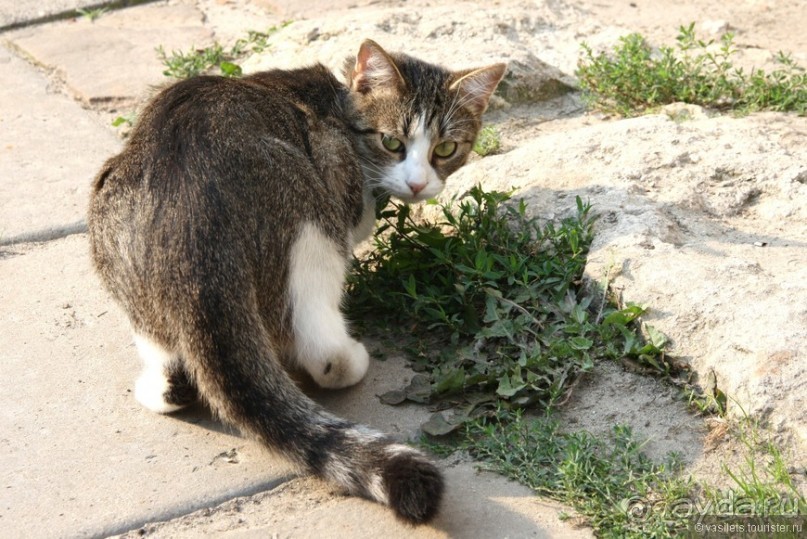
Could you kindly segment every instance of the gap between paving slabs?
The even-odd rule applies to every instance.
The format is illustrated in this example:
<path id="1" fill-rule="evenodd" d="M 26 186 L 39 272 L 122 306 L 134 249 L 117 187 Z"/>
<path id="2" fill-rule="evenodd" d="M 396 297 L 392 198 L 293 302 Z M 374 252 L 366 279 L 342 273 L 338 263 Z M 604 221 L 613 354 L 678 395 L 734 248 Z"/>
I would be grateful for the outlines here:
<path id="1" fill-rule="evenodd" d="M 150 524 L 167 522 L 191 515 L 199 511 L 216 507 L 239 498 L 252 496 L 263 493 L 269 492 L 297 478 L 297 475 L 290 475 L 262 484 L 256 485 L 246 488 L 226 492 L 200 503 L 170 508 L 138 518 L 133 519 L 123 524 L 113 526 L 92 532 L 91 535 L 106 537 L 120 535 L 139 530 Z"/>
<path id="2" fill-rule="evenodd" d="M 64 238 L 76 234 L 82 234 L 88 231 L 86 220 L 80 220 L 73 223 L 22 233 L 18 235 L 9 237 L 0 237 L 0 246 L 8 246 L 25 243 L 43 243 Z"/>
<path id="3" fill-rule="evenodd" d="M 68 19 L 76 17 L 78 8 L 88 11 L 103 9 L 116 10 L 135 6 L 158 1 L 156 0 L 117 0 L 97 2 L 86 5 L 77 0 L 74 7 L 43 14 L 30 18 L 25 18 L 6 23 L 0 26 L 0 33 L 27 27 L 49 23 Z M 46 8 L 40 4 L 37 4 L 38 8 Z"/>

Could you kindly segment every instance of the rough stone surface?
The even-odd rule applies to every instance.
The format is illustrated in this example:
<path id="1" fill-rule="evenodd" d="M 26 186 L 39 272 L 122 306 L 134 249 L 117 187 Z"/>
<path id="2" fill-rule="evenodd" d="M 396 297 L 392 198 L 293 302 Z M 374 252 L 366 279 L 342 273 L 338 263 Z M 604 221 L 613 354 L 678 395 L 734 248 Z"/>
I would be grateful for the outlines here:
<path id="1" fill-rule="evenodd" d="M 571 215 L 577 195 L 591 202 L 600 217 L 586 270 L 588 278 L 595 283 L 607 282 L 625 301 L 650 306 L 646 321 L 672 338 L 670 353 L 687 360 L 703 378 L 714 371 L 719 388 L 750 413 L 765 419 L 784 436 L 794 435 L 796 443 L 807 449 L 803 418 L 807 412 L 807 394 L 804 344 L 807 340 L 807 199 L 807 152 L 802 144 L 806 130 L 803 118 L 775 113 L 756 114 L 745 118 L 709 117 L 696 107 L 669 107 L 665 113 L 544 134 L 506 154 L 482 159 L 453 175 L 446 197 L 463 192 L 479 182 L 489 189 L 518 188 L 533 214 L 550 221 Z"/>
<path id="2" fill-rule="evenodd" d="M 398 50 L 455 68 L 477 66 L 504 61 L 525 66 L 534 66 L 539 62 L 557 66 L 562 63 L 567 74 L 572 67 L 579 45 L 570 30 L 560 27 L 561 21 L 569 21 L 569 14 L 575 10 L 566 4 L 548 5 L 541 2 L 525 11 L 525 5 L 518 2 L 508 2 L 502 5 L 474 6 L 474 17 L 458 18 L 456 5 L 431 4 L 418 0 L 410 4 L 392 2 L 394 7 L 372 5 L 362 9 L 347 9 L 335 12 L 329 17 L 296 21 L 271 39 L 273 53 L 255 56 L 244 63 L 244 70 L 249 72 L 278 67 L 283 68 L 319 61 L 341 73 L 345 59 L 356 51 L 364 39 L 371 38 L 389 50 Z M 537 84 L 544 84 L 544 79 L 534 68 L 529 75 L 537 78 Z M 563 75 L 556 70 L 543 68 L 557 78 Z M 513 70 L 509 76 L 516 76 L 524 71 Z M 572 79 L 563 79 L 568 84 Z"/>

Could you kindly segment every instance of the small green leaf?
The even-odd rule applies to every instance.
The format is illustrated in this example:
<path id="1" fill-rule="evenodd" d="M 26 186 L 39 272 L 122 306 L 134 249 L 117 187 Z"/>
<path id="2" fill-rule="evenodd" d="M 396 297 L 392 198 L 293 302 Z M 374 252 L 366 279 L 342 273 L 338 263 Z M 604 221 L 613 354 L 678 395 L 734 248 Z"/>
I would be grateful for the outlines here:
<path id="1" fill-rule="evenodd" d="M 604 326 L 613 325 L 626 326 L 646 311 L 638 305 L 631 305 L 620 310 L 614 311 L 610 313 L 603 318 L 602 323 Z"/>
<path id="2" fill-rule="evenodd" d="M 465 372 L 461 369 L 452 369 L 446 373 L 441 374 L 435 382 L 433 390 L 435 394 L 442 394 L 458 392 L 463 389 L 465 381 Z"/>
<path id="3" fill-rule="evenodd" d="M 573 307 L 571 315 L 572 314 L 573 319 L 579 324 L 583 324 L 588 318 L 588 313 L 582 305 L 578 304 Z"/>
<path id="4" fill-rule="evenodd" d="M 414 299 L 418 299 L 417 290 L 417 284 L 414 275 L 410 274 L 408 278 L 404 284 L 404 287 L 408 295 Z"/>
<path id="5" fill-rule="evenodd" d="M 582 336 L 578 336 L 569 339 L 569 342 L 573 349 L 578 350 L 588 350 L 593 346 L 594 342 L 592 340 Z"/>
<path id="6" fill-rule="evenodd" d="M 508 398 L 513 396 L 527 386 L 517 378 L 515 382 L 507 375 L 505 375 L 499 379 L 499 384 L 496 393 L 501 396 Z"/>
<path id="7" fill-rule="evenodd" d="M 668 338 L 661 332 L 652 326 L 650 325 L 645 325 L 646 330 L 650 341 L 657 349 L 661 349 L 668 343 Z"/>
<path id="8" fill-rule="evenodd" d="M 234 63 L 227 61 L 223 61 L 219 64 L 219 68 L 224 76 L 231 77 L 238 77 L 242 75 L 242 68 L 238 65 Z"/>

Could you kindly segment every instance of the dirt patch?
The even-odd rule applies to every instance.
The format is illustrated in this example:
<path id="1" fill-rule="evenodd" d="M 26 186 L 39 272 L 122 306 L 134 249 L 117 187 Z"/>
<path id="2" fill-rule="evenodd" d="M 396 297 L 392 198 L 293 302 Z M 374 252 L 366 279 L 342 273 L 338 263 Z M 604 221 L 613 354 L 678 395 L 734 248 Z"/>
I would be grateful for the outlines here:
<path id="1" fill-rule="evenodd" d="M 570 401 L 560 409 L 558 416 L 567 431 L 583 430 L 599 436 L 606 435 L 617 425 L 629 425 L 637 440 L 644 444 L 643 451 L 655 461 L 662 462 L 672 453 L 678 455 L 682 463 L 691 464 L 702 458 L 708 430 L 702 419 L 695 416 L 683 405 L 683 395 L 680 390 L 668 384 L 650 377 L 631 373 L 615 363 L 598 363 L 576 388 Z"/>

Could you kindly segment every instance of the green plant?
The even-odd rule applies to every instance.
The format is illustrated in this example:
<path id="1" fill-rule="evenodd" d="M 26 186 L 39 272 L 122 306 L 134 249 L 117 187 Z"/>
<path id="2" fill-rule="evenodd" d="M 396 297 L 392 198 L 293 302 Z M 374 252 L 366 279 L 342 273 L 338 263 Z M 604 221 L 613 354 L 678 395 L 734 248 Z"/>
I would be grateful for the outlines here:
<path id="1" fill-rule="evenodd" d="M 136 118 L 136 114 L 132 111 L 131 113 L 119 116 L 114 119 L 111 124 L 114 127 L 119 127 L 125 124 L 126 126 L 131 127 L 133 126 Z"/>
<path id="2" fill-rule="evenodd" d="M 542 225 L 527 214 L 524 200 L 511 204 L 509 193 L 487 192 L 476 186 L 464 197 L 441 206 L 442 221 L 435 223 L 414 221 L 408 206 L 393 203 L 379 213 L 382 224 L 375 235 L 375 249 L 365 258 L 357 262 L 348 283 L 349 313 L 353 320 L 371 320 L 364 329 L 404 325 L 420 337 L 410 343 L 413 366 L 424 374 L 415 377 L 407 388 L 385 395 L 385 402 L 450 400 L 463 406 L 450 421 L 439 415 L 423 428 L 435 434 L 451 431 L 465 420 L 496 404 L 508 408 L 549 407 L 568 393 L 579 374 L 591 368 L 596 358 L 631 357 L 664 373 L 670 370 L 663 357 L 664 336 L 649 327 L 648 339 L 636 333 L 635 325 L 644 309 L 633 304 L 620 309 L 600 304 L 598 317 L 591 313 L 596 295 L 579 289 L 594 222 L 589 206 L 577 198 L 576 216 L 559 223 Z"/>
<path id="3" fill-rule="evenodd" d="M 724 392 L 718 387 L 716 375 L 712 369 L 709 373 L 701 386 L 689 384 L 683 385 L 688 404 L 691 409 L 702 415 L 716 415 L 722 417 L 726 417 L 728 406 L 728 399 Z"/>
<path id="4" fill-rule="evenodd" d="M 479 133 L 473 147 L 473 151 L 482 157 L 500 152 L 501 144 L 500 135 L 497 129 L 492 126 L 484 126 Z"/>
<path id="5" fill-rule="evenodd" d="M 696 38 L 693 24 L 680 27 L 676 47 L 663 46 L 656 52 L 639 33 L 623 36 L 611 54 L 595 54 L 588 45 L 582 44 L 583 54 L 576 73 L 591 104 L 598 109 L 630 116 L 661 105 L 678 101 L 724 110 L 747 112 L 759 110 L 792 111 L 802 114 L 807 113 L 807 73 L 790 56 L 780 52 L 776 59 L 782 67 L 769 73 L 757 68 L 748 73 L 733 65 L 732 58 L 736 53 L 732 33 L 724 34 L 718 43 L 711 41 L 705 42 Z"/>
<path id="6" fill-rule="evenodd" d="M 246 37 L 238 39 L 231 47 L 226 49 L 222 44 L 216 42 L 209 46 L 201 49 L 195 49 L 185 52 L 173 50 L 169 56 L 161 45 L 156 48 L 158 57 L 166 68 L 163 73 L 166 76 L 181 79 L 187 78 L 210 72 L 217 67 L 221 75 L 231 77 L 237 77 L 242 75 L 242 68 L 235 62 L 251 54 L 258 54 L 266 51 L 269 47 L 268 39 L 275 33 L 289 25 L 292 21 L 287 21 L 280 25 L 271 27 L 266 32 L 249 31 Z"/>
<path id="7" fill-rule="evenodd" d="M 740 518 L 803 517 L 807 512 L 805 498 L 794 485 L 782 456 L 776 445 L 764 437 L 759 427 L 745 418 L 734 427 L 744 447 L 743 464 L 730 469 L 724 465 L 723 470 L 734 482 L 737 488 L 717 489 L 683 476 L 683 469 L 676 455 L 670 454 L 664 463 L 652 462 L 642 451 L 642 444 L 636 441 L 630 429 L 624 426 L 615 426 L 607 437 L 597 437 L 585 432 L 565 432 L 558 422 L 548 417 L 533 417 L 500 409 L 466 424 L 458 440 L 438 448 L 443 456 L 452 449 L 464 449 L 489 469 L 518 481 L 542 495 L 570 505 L 600 537 L 679 537 L 696 532 L 695 524 L 705 521 L 724 525 L 738 522 Z M 794 532 L 776 536 L 796 538 L 798 534 Z"/>
<path id="8" fill-rule="evenodd" d="M 97 19 L 103 15 L 108 12 L 109 8 L 105 7 L 99 7 L 101 8 L 91 9 L 80 8 L 76 9 L 77 13 L 91 22 L 93 22 Z"/>
<path id="9" fill-rule="evenodd" d="M 564 432 L 557 421 L 547 418 L 533 418 L 500 410 L 494 414 L 467 424 L 460 446 L 490 469 L 516 480 L 543 495 L 568 504 L 602 537 L 669 537 L 686 523 L 684 519 L 672 519 L 665 512 L 644 510 L 663 501 L 685 499 L 693 495 L 693 482 L 678 478 L 680 465 L 675 455 L 670 455 L 666 463 L 656 464 L 643 454 L 630 429 L 624 426 L 615 426 L 607 437 L 599 438 L 585 432 Z"/>
<path id="10" fill-rule="evenodd" d="M 608 437 L 566 431 L 550 416 L 554 407 L 568 397 L 580 375 L 598 358 L 629 360 L 646 372 L 674 375 L 677 369 L 664 354 L 665 336 L 639 320 L 646 309 L 637 305 L 616 306 L 607 301 L 608 275 L 598 295 L 580 287 L 583 266 L 595 223 L 588 205 L 577 199 L 575 216 L 559 224 L 542 225 L 527 215 L 525 202 L 512 200 L 510 193 L 486 192 L 477 186 L 459 199 L 440 205 L 442 219 L 436 223 L 415 220 L 409 207 L 394 203 L 379 210 L 381 225 L 375 237 L 376 249 L 356 263 L 348 284 L 348 312 L 353 320 L 364 321 L 364 330 L 376 331 L 406 345 L 417 373 L 408 387 L 382 395 L 382 401 L 393 404 L 407 400 L 453 406 L 453 414 L 435 413 L 423 427 L 423 444 L 442 456 L 464 449 L 485 466 L 525 484 L 539 493 L 570 505 L 601 537 L 674 537 L 687 532 L 696 518 L 728 518 L 718 509 L 744 495 L 758 504 L 771 499 L 804 512 L 804 501 L 791 480 L 783 458 L 775 446 L 748 430 L 746 447 L 749 452 L 742 468 L 724 469 L 739 488 L 732 490 L 713 489 L 683 477 L 678 459 L 671 454 L 665 463 L 651 462 L 626 426 L 615 426 Z M 714 382 L 698 399 L 707 413 L 713 405 L 725 412 L 725 397 Z M 527 407 L 545 410 L 542 417 L 527 416 Z M 406 342 L 403 331 L 391 332 L 391 326 L 418 336 Z"/>
<path id="11" fill-rule="evenodd" d="M 740 418 L 731 424 L 730 433 L 732 438 L 740 441 L 743 447 L 742 465 L 731 468 L 724 463 L 723 470 L 732 480 L 736 488 L 725 490 L 706 488 L 705 493 L 707 498 L 714 501 L 729 498 L 733 499 L 744 498 L 746 503 L 756 509 L 756 515 L 768 510 L 772 514 L 783 507 L 771 504 L 771 500 L 790 502 L 789 509 L 801 515 L 807 515 L 807 501 L 793 481 L 784 457 L 779 447 L 764 431 L 756 420 L 749 416 L 741 406 L 735 402 L 741 413 Z"/>
<path id="12" fill-rule="evenodd" d="M 170 56 L 166 53 L 162 46 L 158 46 L 156 50 L 159 58 L 167 69 L 162 73 L 166 76 L 181 79 L 196 76 L 205 72 L 225 61 L 225 53 L 222 46 L 217 42 L 212 45 L 202 49 L 196 49 L 188 52 L 176 51 L 172 51 Z"/>

